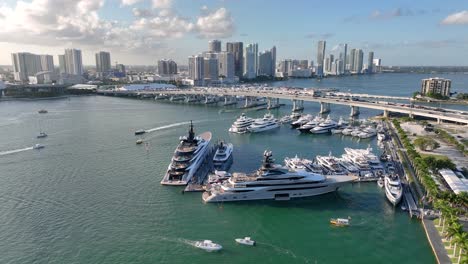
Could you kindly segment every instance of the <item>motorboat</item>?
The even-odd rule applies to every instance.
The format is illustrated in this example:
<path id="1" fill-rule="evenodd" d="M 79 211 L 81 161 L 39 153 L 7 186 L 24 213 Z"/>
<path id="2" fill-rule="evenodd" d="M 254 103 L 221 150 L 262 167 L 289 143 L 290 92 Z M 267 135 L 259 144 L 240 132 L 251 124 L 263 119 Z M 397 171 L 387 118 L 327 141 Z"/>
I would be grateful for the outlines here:
<path id="1" fill-rule="evenodd" d="M 309 121 L 306 123 L 297 128 L 301 133 L 310 133 L 311 129 L 315 128 L 315 127 L 319 126 L 320 123 L 324 121 L 323 119 L 317 116 L 313 120 Z"/>
<path id="2" fill-rule="evenodd" d="M 211 174 L 209 174 L 208 179 L 208 183 L 211 184 L 221 182 L 228 179 L 228 178 L 232 176 L 231 174 L 225 171 L 223 171 L 215 170 L 215 172 Z"/>
<path id="3" fill-rule="evenodd" d="M 349 122 L 345 120 L 341 117 L 340 116 L 338 123 L 337 122 L 338 127 L 342 128 L 347 127 L 348 127 L 349 123 Z"/>
<path id="4" fill-rule="evenodd" d="M 334 121 L 328 116 L 326 120 L 317 126 L 310 130 L 311 133 L 316 134 L 328 133 L 331 132 L 331 129 L 337 128 L 337 123 Z"/>
<path id="5" fill-rule="evenodd" d="M 269 113 L 266 113 L 263 118 L 259 119 L 256 119 L 248 129 L 249 132 L 256 133 L 265 131 L 277 128 L 279 127 L 279 124 L 277 119 L 275 119 L 273 115 Z"/>
<path id="6" fill-rule="evenodd" d="M 146 131 L 142 129 L 135 131 L 135 135 L 140 135 L 146 133 Z"/>
<path id="7" fill-rule="evenodd" d="M 293 121 L 293 117 L 292 119 L 291 115 L 287 115 L 282 117 L 281 117 L 279 121 L 282 124 L 291 123 Z"/>
<path id="8" fill-rule="evenodd" d="M 351 218 L 349 217 L 347 218 L 331 218 L 330 220 L 330 224 L 337 226 L 343 227 L 345 226 L 349 226 L 350 224 L 350 220 Z"/>
<path id="9" fill-rule="evenodd" d="M 298 118 L 297 120 L 292 122 L 291 125 L 292 128 L 297 128 L 312 120 L 313 118 L 313 116 L 309 114 L 305 115 L 303 115 Z"/>
<path id="10" fill-rule="evenodd" d="M 306 168 L 304 164 L 303 165 L 303 160 L 296 155 L 294 158 L 289 158 L 287 157 L 284 159 L 285 165 L 289 168 L 293 170 L 306 170 Z"/>
<path id="11" fill-rule="evenodd" d="M 292 171 L 288 168 L 278 164 L 274 164 L 271 151 L 264 151 L 262 166 L 258 170 L 251 174 L 239 173 L 233 173 L 231 177 L 222 183 L 214 184 L 210 185 L 203 194 L 202 198 L 204 202 L 223 202 L 234 201 L 257 200 L 261 199 L 288 200 L 295 198 L 319 195 L 336 191 L 341 187 L 354 181 L 357 177 L 345 175 L 326 175 L 314 173 L 303 170 Z"/>
<path id="12" fill-rule="evenodd" d="M 49 112 L 45 109 L 40 109 L 38 112 L 38 113 L 43 114 L 47 113 Z"/>
<path id="13" fill-rule="evenodd" d="M 221 250 L 222 248 L 222 246 L 213 242 L 210 240 L 205 240 L 201 241 L 196 241 L 194 245 L 196 247 L 204 250 L 208 252 L 212 252 Z"/>
<path id="14" fill-rule="evenodd" d="M 377 135 L 378 142 L 379 141 L 381 142 L 386 140 L 386 134 L 383 132 L 378 132 Z"/>
<path id="15" fill-rule="evenodd" d="M 35 144 L 33 147 L 33 149 L 41 149 L 45 148 L 45 146 L 40 144 Z"/>
<path id="16" fill-rule="evenodd" d="M 143 142 L 143 140 L 142 139 L 138 139 L 136 142 L 136 144 L 142 144 Z"/>
<path id="17" fill-rule="evenodd" d="M 244 237 L 246 238 L 236 238 L 235 241 L 240 244 L 251 246 L 255 246 L 256 242 L 249 237 Z"/>
<path id="18" fill-rule="evenodd" d="M 330 152 L 328 156 L 319 156 L 321 155 L 316 156 L 317 163 L 321 166 L 327 171 L 331 174 L 344 174 L 345 172 L 341 166 L 340 167 L 339 161 L 336 157 L 332 156 Z"/>
<path id="19" fill-rule="evenodd" d="M 231 143 L 224 143 L 224 141 L 220 141 L 218 145 L 217 149 L 213 158 L 213 164 L 215 168 L 221 168 L 226 165 L 232 156 L 233 148 L 233 144 Z"/>
<path id="20" fill-rule="evenodd" d="M 351 135 L 351 132 L 353 132 L 353 127 L 351 126 L 347 126 L 347 127 L 343 129 L 341 133 L 344 135 Z"/>
<path id="21" fill-rule="evenodd" d="M 166 173 L 161 182 L 162 185 L 182 186 L 187 184 L 192 178 L 198 170 L 210 152 L 211 150 L 210 143 L 212 136 L 211 132 L 205 132 L 197 136 L 195 136 L 192 122 L 191 121 L 187 137 L 186 135 L 179 138 L 179 143 L 175 151 Z"/>
<path id="22" fill-rule="evenodd" d="M 45 132 L 40 132 L 38 136 L 36 137 L 39 138 L 44 138 L 48 136 Z"/>
<path id="23" fill-rule="evenodd" d="M 384 186 L 384 178 L 383 177 L 379 177 L 379 179 L 377 181 L 377 185 L 381 188 L 385 187 Z"/>
<path id="24" fill-rule="evenodd" d="M 368 138 L 373 137 L 377 135 L 377 132 L 375 128 L 369 126 L 362 130 L 362 132 L 357 135 L 360 138 Z"/>
<path id="25" fill-rule="evenodd" d="M 400 202 L 402 198 L 403 190 L 401 182 L 397 174 L 389 174 L 385 176 L 384 181 L 385 191 L 387 199 L 395 206 Z"/>
<path id="26" fill-rule="evenodd" d="M 337 129 L 331 129 L 331 133 L 334 134 L 341 134 L 343 130 L 339 128 L 335 128 Z"/>
<path id="27" fill-rule="evenodd" d="M 240 117 L 235 121 L 229 129 L 229 132 L 242 134 L 248 132 L 248 129 L 252 124 L 255 120 L 253 118 L 247 117 L 243 112 Z"/>

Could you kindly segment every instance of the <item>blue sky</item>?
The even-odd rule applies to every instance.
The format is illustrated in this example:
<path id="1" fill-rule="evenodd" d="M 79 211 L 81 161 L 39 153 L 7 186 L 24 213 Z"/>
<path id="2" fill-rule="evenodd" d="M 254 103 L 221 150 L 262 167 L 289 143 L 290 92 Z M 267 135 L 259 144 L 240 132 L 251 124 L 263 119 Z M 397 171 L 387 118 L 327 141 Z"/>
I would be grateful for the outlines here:
<path id="1" fill-rule="evenodd" d="M 206 50 L 208 40 L 215 38 L 227 41 L 257 42 L 261 51 L 276 45 L 279 59 L 290 58 L 316 60 L 316 42 L 324 38 L 327 42 L 327 53 L 338 44 L 347 42 L 350 48 L 361 48 L 366 52 L 373 50 L 376 57 L 381 58 L 385 65 L 467 65 L 468 51 L 468 3 L 464 1 L 317 1 L 295 0 L 288 1 L 272 0 L 132 0 L 37 0 L 20 2 L 0 0 L 0 25 L 4 25 L 0 30 L 0 64 L 11 64 L 10 52 L 26 51 L 38 53 L 60 54 L 65 47 L 82 48 L 85 64 L 94 64 L 93 55 L 98 50 L 109 50 L 112 54 L 112 60 L 127 64 L 154 64 L 159 58 L 172 58 L 182 64 L 186 64 L 187 56 Z"/>

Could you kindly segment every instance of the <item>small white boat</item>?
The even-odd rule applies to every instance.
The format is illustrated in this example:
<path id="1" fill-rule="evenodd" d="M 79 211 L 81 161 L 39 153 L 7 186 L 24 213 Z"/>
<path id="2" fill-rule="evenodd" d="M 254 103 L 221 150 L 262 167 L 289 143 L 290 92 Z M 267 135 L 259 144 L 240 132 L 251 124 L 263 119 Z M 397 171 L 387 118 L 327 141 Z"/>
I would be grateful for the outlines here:
<path id="1" fill-rule="evenodd" d="M 282 116 L 284 117 L 280 118 L 279 122 L 282 124 L 290 123 L 294 120 L 293 119 L 290 115 L 285 115 L 287 116 Z"/>
<path id="2" fill-rule="evenodd" d="M 142 144 L 143 142 L 143 140 L 142 139 L 138 139 L 136 142 L 136 144 Z"/>
<path id="3" fill-rule="evenodd" d="M 246 237 L 244 238 L 236 238 L 235 241 L 240 244 L 251 246 L 255 246 L 255 244 L 256 242 L 252 240 L 251 239 L 250 237 Z"/>
<path id="4" fill-rule="evenodd" d="M 334 218 L 330 219 L 330 223 L 333 225 L 338 226 L 348 226 L 350 225 L 350 221 L 351 219 L 349 216 L 346 220 L 346 218 L 336 218 L 336 219 Z"/>
<path id="5" fill-rule="evenodd" d="M 45 146 L 40 144 L 35 144 L 33 147 L 33 149 L 40 149 L 45 148 Z"/>
<path id="6" fill-rule="evenodd" d="M 331 129 L 331 133 L 334 134 L 341 134 L 343 130 L 341 129 Z"/>
<path id="7" fill-rule="evenodd" d="M 40 134 L 36 137 L 39 138 L 44 138 L 48 136 L 45 132 L 40 132 Z"/>
<path id="8" fill-rule="evenodd" d="M 206 250 L 208 252 L 218 251 L 222 249 L 222 246 L 213 242 L 210 240 L 204 240 L 202 241 L 196 241 L 194 246 L 198 248 Z"/>

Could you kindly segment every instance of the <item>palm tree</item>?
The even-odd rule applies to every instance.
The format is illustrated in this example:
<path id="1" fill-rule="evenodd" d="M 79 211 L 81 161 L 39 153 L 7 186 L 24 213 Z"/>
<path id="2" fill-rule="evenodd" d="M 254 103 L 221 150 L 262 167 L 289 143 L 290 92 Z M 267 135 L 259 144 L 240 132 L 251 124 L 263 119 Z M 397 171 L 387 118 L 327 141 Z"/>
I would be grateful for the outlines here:
<path id="1" fill-rule="evenodd" d="M 462 231 L 462 225 L 457 222 L 459 221 L 451 219 L 451 223 L 447 230 L 447 235 L 445 236 L 450 238 L 450 247 L 451 249 L 453 240 L 452 242 L 454 236 Z M 455 218 L 456 220 L 456 217 Z"/>
<path id="2" fill-rule="evenodd" d="M 464 251 L 466 250 L 468 238 L 468 234 L 467 233 L 462 231 L 462 232 L 458 234 L 457 238 L 457 242 L 460 243 L 460 248 L 458 257 L 458 261 L 457 263 L 459 264 Z M 454 251 L 454 256 L 455 254 L 455 249 Z"/>
<path id="3" fill-rule="evenodd" d="M 453 239 L 454 245 L 454 249 L 452 257 L 455 258 L 456 256 L 457 244 L 459 244 L 460 242 L 460 244 L 465 242 L 466 241 L 462 240 L 461 235 L 463 232 L 460 228 L 460 232 L 454 234 Z"/>

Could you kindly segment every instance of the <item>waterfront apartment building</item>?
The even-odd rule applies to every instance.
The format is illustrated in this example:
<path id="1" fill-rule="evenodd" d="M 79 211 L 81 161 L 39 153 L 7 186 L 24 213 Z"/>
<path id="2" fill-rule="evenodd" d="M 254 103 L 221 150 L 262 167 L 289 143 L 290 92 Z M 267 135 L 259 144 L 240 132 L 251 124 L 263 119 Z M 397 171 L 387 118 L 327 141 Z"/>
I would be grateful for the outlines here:
<path id="1" fill-rule="evenodd" d="M 318 77 L 322 77 L 324 74 L 324 61 L 325 57 L 326 41 L 322 40 L 318 42 L 317 55 L 317 65 L 316 74 Z"/>
<path id="2" fill-rule="evenodd" d="M 203 86 L 204 84 L 204 79 L 205 75 L 204 70 L 204 57 L 200 55 L 196 55 L 198 56 L 190 56 L 188 60 L 188 64 L 189 76 L 191 80 L 192 78 L 194 86 Z"/>
<path id="3" fill-rule="evenodd" d="M 274 45 L 270 50 L 266 50 L 259 53 L 258 60 L 258 75 L 261 76 L 275 77 L 276 65 L 276 48 Z"/>
<path id="4" fill-rule="evenodd" d="M 244 53 L 243 42 L 230 42 L 226 43 L 226 51 L 232 53 L 234 57 L 234 67 L 235 75 L 242 79 L 244 71 L 243 65 L 244 66 L 243 58 L 244 60 Z"/>
<path id="5" fill-rule="evenodd" d="M 221 41 L 219 40 L 213 40 L 209 41 L 209 52 L 211 52 L 216 53 L 221 52 Z"/>
<path id="6" fill-rule="evenodd" d="M 355 64 L 354 63 L 357 50 L 358 49 L 351 49 L 349 56 L 349 59 L 347 59 L 348 65 L 347 63 L 347 67 L 346 65 L 348 71 L 351 72 L 355 72 L 354 68 Z"/>
<path id="7" fill-rule="evenodd" d="M 358 49 L 355 51 L 353 71 L 351 71 L 357 74 L 359 74 L 362 72 L 363 68 L 363 60 L 364 54 L 362 50 L 360 49 Z"/>
<path id="8" fill-rule="evenodd" d="M 58 55 L 59 65 L 59 73 L 67 73 L 66 66 L 66 64 L 65 55 Z"/>
<path id="9" fill-rule="evenodd" d="M 111 71 L 111 59 L 110 54 L 109 52 L 101 51 L 95 54 L 96 68 L 96 72 L 98 77 L 103 77 L 108 73 Z"/>
<path id="10" fill-rule="evenodd" d="M 204 63 L 204 77 L 205 81 L 206 79 L 211 82 L 213 81 L 217 81 L 219 76 L 218 60 L 216 57 L 205 57 L 204 60 L 203 65 Z"/>
<path id="11" fill-rule="evenodd" d="M 244 72 L 243 77 L 246 79 L 253 79 L 257 77 L 258 67 L 258 44 L 254 43 L 256 44 L 250 44 L 246 46 L 244 53 Z"/>
<path id="12" fill-rule="evenodd" d="M 235 76 L 235 63 L 234 54 L 230 52 L 221 52 L 217 54 L 218 58 L 218 71 L 219 75 L 228 80 L 234 80 Z"/>
<path id="13" fill-rule="evenodd" d="M 53 58 L 51 55 L 38 55 L 26 52 L 20 52 L 18 53 L 11 53 L 14 76 L 15 81 L 23 82 L 27 82 L 30 76 L 34 76 L 38 73 L 44 71 L 54 71 Z"/>
<path id="14" fill-rule="evenodd" d="M 177 63 L 171 59 L 163 59 L 158 61 L 158 74 L 162 76 L 169 75 L 174 75 L 178 73 Z"/>
<path id="15" fill-rule="evenodd" d="M 374 53 L 375 52 L 371 51 L 368 54 L 368 60 L 367 73 L 373 73 L 374 71 L 373 67 Z"/>
<path id="16" fill-rule="evenodd" d="M 71 75 L 81 75 L 84 73 L 83 68 L 82 59 L 82 55 L 81 50 L 77 49 L 65 49 L 64 59 L 65 67 L 65 72 Z"/>
<path id="17" fill-rule="evenodd" d="M 347 55 L 348 43 L 347 45 L 346 43 L 342 45 L 342 52 L 340 52 L 340 54 L 339 58 L 342 62 L 341 66 L 339 70 L 340 74 L 344 74 L 346 72 L 347 58 L 348 53 Z"/>
<path id="18" fill-rule="evenodd" d="M 430 94 L 435 95 L 450 96 L 451 80 L 437 77 L 434 78 L 422 79 L 421 92 L 422 95 L 425 95 Z"/>

